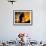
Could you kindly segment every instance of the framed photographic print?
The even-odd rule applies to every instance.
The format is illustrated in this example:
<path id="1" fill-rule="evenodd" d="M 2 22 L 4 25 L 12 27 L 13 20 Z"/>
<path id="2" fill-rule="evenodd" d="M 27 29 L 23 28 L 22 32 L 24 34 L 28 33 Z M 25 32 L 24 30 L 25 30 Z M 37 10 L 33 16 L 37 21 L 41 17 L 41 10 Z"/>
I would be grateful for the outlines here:
<path id="1" fill-rule="evenodd" d="M 13 24 L 18 24 L 21 25 L 19 24 L 24 25 L 31 24 L 32 26 L 32 10 L 13 10 Z"/>

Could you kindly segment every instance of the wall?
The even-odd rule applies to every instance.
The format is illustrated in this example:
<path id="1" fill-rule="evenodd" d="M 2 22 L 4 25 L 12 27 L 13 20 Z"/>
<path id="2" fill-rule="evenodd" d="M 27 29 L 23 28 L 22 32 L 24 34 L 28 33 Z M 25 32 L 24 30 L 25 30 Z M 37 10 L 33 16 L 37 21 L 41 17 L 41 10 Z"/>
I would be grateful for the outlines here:
<path id="1" fill-rule="evenodd" d="M 0 41 L 3 40 L 12 40 L 10 39 L 14 40 L 15 40 L 15 39 L 17 36 L 19 32 L 24 32 L 30 34 L 30 37 L 34 40 L 41 41 L 41 40 L 45 41 L 46 39 L 46 1 L 44 0 L 17 0 L 16 3 L 13 4 L 13 5 L 9 2 L 6 0 L 0 0 Z M 19 26 L 13 25 L 13 10 L 20 10 L 23 9 L 21 10 L 26 9 L 30 9 L 31 10 L 32 8 L 33 12 L 33 25 L 31 26 Z"/>

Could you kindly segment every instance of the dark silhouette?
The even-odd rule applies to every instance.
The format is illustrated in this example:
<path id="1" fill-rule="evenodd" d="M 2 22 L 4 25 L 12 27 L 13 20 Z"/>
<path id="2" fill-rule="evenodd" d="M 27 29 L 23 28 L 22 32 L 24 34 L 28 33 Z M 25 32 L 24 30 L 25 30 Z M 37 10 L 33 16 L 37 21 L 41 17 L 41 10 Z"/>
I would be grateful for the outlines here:
<path id="1" fill-rule="evenodd" d="M 24 13 L 21 13 L 20 18 L 19 16 L 20 22 L 21 24 L 22 22 L 22 17 L 24 17 Z"/>

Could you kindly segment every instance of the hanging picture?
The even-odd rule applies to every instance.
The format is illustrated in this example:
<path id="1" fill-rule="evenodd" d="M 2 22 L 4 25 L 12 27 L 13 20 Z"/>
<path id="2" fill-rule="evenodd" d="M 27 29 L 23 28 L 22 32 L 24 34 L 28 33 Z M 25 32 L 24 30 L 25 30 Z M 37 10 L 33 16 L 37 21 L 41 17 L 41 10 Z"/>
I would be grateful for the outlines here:
<path id="1" fill-rule="evenodd" d="M 32 26 L 32 10 L 13 10 L 13 24 L 31 24 Z"/>

